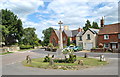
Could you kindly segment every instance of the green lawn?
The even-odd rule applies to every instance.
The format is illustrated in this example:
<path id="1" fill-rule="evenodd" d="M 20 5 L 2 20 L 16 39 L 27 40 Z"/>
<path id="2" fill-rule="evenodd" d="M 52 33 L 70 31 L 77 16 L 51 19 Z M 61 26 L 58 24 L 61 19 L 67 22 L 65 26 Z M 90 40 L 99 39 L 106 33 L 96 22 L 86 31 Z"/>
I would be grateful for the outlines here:
<path id="1" fill-rule="evenodd" d="M 14 52 L 3 52 L 5 53 L 0 53 L 0 55 L 3 55 L 12 53 Z"/>
<path id="2" fill-rule="evenodd" d="M 26 61 L 24 61 L 21 63 L 25 66 L 32 67 L 42 68 L 49 69 L 57 69 L 70 70 L 77 70 L 85 68 L 89 68 L 90 67 L 104 65 L 109 63 L 105 62 L 107 61 L 101 62 L 97 59 L 93 58 L 89 58 L 77 57 L 77 61 L 74 62 L 76 63 L 54 63 L 54 65 L 50 66 L 48 62 L 43 62 L 44 58 L 40 58 L 32 59 L 32 63 L 28 64 L 27 65 Z M 83 60 L 84 61 L 84 65 L 83 66 L 78 64 L 78 60 Z"/>
<path id="3" fill-rule="evenodd" d="M 33 48 L 31 49 L 21 49 L 18 51 L 24 51 L 31 50 L 35 50 Z"/>

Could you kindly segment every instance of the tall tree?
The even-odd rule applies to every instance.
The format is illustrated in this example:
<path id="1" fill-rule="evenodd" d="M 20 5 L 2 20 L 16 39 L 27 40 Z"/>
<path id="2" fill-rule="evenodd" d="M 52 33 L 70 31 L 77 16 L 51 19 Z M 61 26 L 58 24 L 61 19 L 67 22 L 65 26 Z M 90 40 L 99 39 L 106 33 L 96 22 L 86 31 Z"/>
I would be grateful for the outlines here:
<path id="1" fill-rule="evenodd" d="M 88 19 L 85 24 L 85 27 L 83 27 L 84 31 L 88 30 L 91 26 L 90 21 Z"/>
<path id="2" fill-rule="evenodd" d="M 99 29 L 99 27 L 96 21 L 95 23 L 93 20 L 92 27 L 92 28 Z"/>
<path id="3" fill-rule="evenodd" d="M 36 33 L 35 35 L 35 30 L 37 29 L 33 28 L 25 28 L 24 30 L 24 34 L 22 38 L 22 42 L 24 45 L 28 45 L 37 46 L 39 45 L 39 38 L 38 40 Z"/>
<path id="4" fill-rule="evenodd" d="M 54 29 L 51 27 L 48 28 L 42 31 L 43 35 L 44 33 L 43 41 L 45 45 L 48 45 L 51 34 Z"/>
<path id="5" fill-rule="evenodd" d="M 67 42 L 67 46 L 71 45 L 70 44 L 70 38 L 68 38 Z"/>
<path id="6" fill-rule="evenodd" d="M 4 29 L 4 31 L 2 31 L 2 32 L 4 39 L 5 45 L 12 45 L 18 42 L 20 42 L 21 36 L 22 38 L 23 32 L 22 21 L 19 19 L 18 19 L 17 15 L 16 15 L 12 12 L 10 10 L 4 9 L 6 10 L 2 9 L 0 12 L 1 13 L 2 11 L 2 27 L 3 25 L 2 29 Z M 8 32 L 6 33 L 7 32 L 3 32 L 6 31 Z"/>

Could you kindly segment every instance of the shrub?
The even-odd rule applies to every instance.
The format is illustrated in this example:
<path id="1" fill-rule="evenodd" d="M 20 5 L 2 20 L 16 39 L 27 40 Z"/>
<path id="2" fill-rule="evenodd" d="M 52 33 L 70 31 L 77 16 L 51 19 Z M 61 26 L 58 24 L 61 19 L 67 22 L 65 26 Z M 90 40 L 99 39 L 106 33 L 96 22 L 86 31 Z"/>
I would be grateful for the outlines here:
<path id="1" fill-rule="evenodd" d="M 22 45 L 21 44 L 20 49 L 29 49 L 34 47 L 31 45 Z"/>
<path id="2" fill-rule="evenodd" d="M 70 63 L 74 63 L 76 60 L 76 55 L 71 54 L 69 55 L 70 57 L 65 59 L 65 62 Z"/>
<path id="3" fill-rule="evenodd" d="M 50 62 L 50 57 L 47 56 L 45 57 L 43 62 Z"/>
<path id="4" fill-rule="evenodd" d="M 48 47 L 52 47 L 53 48 L 54 47 L 52 43 L 50 43 L 49 42 Z"/>

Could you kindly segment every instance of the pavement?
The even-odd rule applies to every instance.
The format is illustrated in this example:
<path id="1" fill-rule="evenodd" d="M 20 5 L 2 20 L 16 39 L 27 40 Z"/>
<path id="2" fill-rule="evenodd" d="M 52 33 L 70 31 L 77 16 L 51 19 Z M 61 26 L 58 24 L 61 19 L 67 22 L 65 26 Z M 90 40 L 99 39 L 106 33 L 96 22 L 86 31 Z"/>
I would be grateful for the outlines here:
<path id="1" fill-rule="evenodd" d="M 53 54 L 57 55 L 57 53 L 55 52 L 51 52 L 45 51 L 42 49 L 38 49 L 36 50 L 29 51 L 23 52 L 24 51 L 20 52 L 17 52 L 10 54 L 2 56 L 2 75 L 118 75 L 118 54 L 114 53 L 94 53 L 88 52 L 90 58 L 91 57 L 97 57 L 101 54 L 104 54 L 106 58 L 109 63 L 109 64 L 102 66 L 95 67 L 89 68 L 78 70 L 69 70 L 53 69 L 46 69 L 36 68 L 30 67 L 26 67 L 21 64 L 21 61 L 25 60 L 26 56 L 29 55 L 30 55 L 31 58 L 43 57 L 47 55 L 48 54 Z M 85 52 L 76 52 L 75 54 L 78 56 L 83 56 Z"/>

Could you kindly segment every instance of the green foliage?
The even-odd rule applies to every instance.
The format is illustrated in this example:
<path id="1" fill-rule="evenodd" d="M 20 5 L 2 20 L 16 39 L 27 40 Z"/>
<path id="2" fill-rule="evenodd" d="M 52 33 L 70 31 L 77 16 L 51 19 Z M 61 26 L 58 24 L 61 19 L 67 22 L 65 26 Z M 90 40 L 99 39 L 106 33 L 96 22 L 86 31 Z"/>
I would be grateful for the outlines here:
<path id="1" fill-rule="evenodd" d="M 30 49 L 34 47 L 31 45 L 20 45 L 20 49 Z"/>
<path id="2" fill-rule="evenodd" d="M 68 38 L 67 42 L 67 46 L 71 45 L 70 44 L 70 38 Z"/>
<path id="3" fill-rule="evenodd" d="M 3 55 L 12 53 L 14 52 L 3 52 L 5 53 L 0 53 L 0 55 Z"/>
<path id="4" fill-rule="evenodd" d="M 90 28 L 99 29 L 99 27 L 96 21 L 95 23 L 93 20 L 92 26 L 89 20 L 87 20 L 85 24 L 85 27 L 83 27 L 84 31 L 86 31 Z"/>
<path id="5" fill-rule="evenodd" d="M 49 44 L 49 40 L 52 32 L 54 29 L 51 27 L 49 27 L 49 28 L 42 31 L 43 35 L 44 33 L 43 42 L 44 44 L 43 45 L 47 46 Z"/>
<path id="6" fill-rule="evenodd" d="M 6 9 L 7 10 L 2 9 L 0 12 L 1 13 L 2 11 L 2 34 L 3 42 L 5 42 L 5 45 L 12 45 L 16 43 L 17 43 L 17 39 L 19 44 L 21 41 L 21 37 L 23 36 L 23 32 L 22 21 L 19 19 L 18 19 L 17 15 L 16 15 L 12 12 L 11 11 Z"/>
<path id="7" fill-rule="evenodd" d="M 24 34 L 22 40 L 22 44 L 26 45 L 39 46 L 40 45 L 39 42 L 39 38 L 38 40 L 36 33 L 35 35 L 35 30 L 37 29 L 33 28 L 32 28 L 28 27 L 30 28 L 25 28 L 24 30 Z"/>
<path id="8" fill-rule="evenodd" d="M 99 29 L 99 27 L 97 23 L 98 22 L 93 22 L 92 24 L 92 28 L 97 29 Z"/>
<path id="9" fill-rule="evenodd" d="M 65 59 L 65 62 L 68 63 L 74 63 L 76 60 L 76 55 L 71 54 L 69 55 L 70 57 Z"/>
<path id="10" fill-rule="evenodd" d="M 48 46 L 49 47 L 53 48 L 54 47 L 52 43 L 49 43 Z"/>
<path id="11" fill-rule="evenodd" d="M 45 57 L 43 62 L 50 62 L 50 57 L 47 56 Z"/>
<path id="12" fill-rule="evenodd" d="M 88 19 L 85 24 L 85 27 L 83 27 L 84 31 L 88 30 L 91 26 L 90 21 Z"/>

